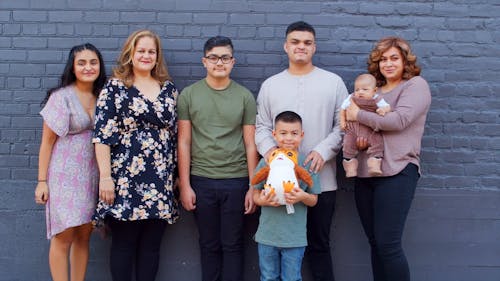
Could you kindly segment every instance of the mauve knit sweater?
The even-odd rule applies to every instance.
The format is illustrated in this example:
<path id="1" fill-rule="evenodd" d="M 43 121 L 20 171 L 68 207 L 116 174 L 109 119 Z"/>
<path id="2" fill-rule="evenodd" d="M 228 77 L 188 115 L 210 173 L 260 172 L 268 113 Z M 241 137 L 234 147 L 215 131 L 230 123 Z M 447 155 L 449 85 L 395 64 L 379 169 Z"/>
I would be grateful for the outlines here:
<path id="1" fill-rule="evenodd" d="M 421 76 L 416 76 L 407 81 L 402 82 L 394 89 L 386 93 L 382 93 L 380 88 L 378 92 L 390 105 L 392 111 L 384 116 L 380 116 L 376 113 L 360 110 L 357 116 L 359 122 L 377 130 L 381 131 L 384 143 L 384 157 L 382 163 L 382 176 L 392 176 L 397 174 L 403 170 L 409 163 L 413 163 L 419 167 L 420 174 L 420 160 L 421 142 L 424 130 L 427 113 L 429 110 L 431 102 L 431 95 L 429 87 L 426 81 Z M 358 177 L 369 177 L 366 162 L 367 158 L 366 151 L 359 153 L 358 158 L 359 162 L 358 173 Z"/>

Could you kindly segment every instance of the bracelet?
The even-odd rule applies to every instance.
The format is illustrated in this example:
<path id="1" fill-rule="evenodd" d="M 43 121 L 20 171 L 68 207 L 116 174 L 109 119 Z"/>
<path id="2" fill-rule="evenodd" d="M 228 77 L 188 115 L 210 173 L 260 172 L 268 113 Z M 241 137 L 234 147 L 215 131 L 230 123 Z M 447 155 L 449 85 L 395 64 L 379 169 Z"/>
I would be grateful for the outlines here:
<path id="1" fill-rule="evenodd" d="M 38 180 L 38 182 L 46 182 L 48 180 Z"/>
<path id="2" fill-rule="evenodd" d="M 112 180 L 112 179 L 111 175 L 110 177 L 100 178 L 100 181 L 105 181 Z"/>

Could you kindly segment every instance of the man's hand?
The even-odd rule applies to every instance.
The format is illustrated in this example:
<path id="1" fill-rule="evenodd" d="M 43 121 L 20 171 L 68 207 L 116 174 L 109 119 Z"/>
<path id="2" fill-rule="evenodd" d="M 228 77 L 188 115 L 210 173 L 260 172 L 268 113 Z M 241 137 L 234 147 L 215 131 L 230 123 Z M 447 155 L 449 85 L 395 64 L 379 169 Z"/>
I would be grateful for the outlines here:
<path id="1" fill-rule="evenodd" d="M 321 155 L 317 152 L 313 150 L 307 156 L 304 162 L 304 165 L 306 165 L 310 162 L 311 162 L 310 169 L 309 167 L 309 172 L 311 172 L 318 173 L 323 167 L 325 162 Z"/>
<path id="2" fill-rule="evenodd" d="M 180 200 L 183 207 L 186 211 L 193 211 L 196 207 L 196 195 L 194 191 L 190 185 L 185 185 L 180 188 Z"/>
<path id="3" fill-rule="evenodd" d="M 253 200 L 253 189 L 254 188 L 250 187 L 247 192 L 245 196 L 245 203 L 244 201 L 245 206 L 245 210 L 244 214 L 251 214 L 255 212 L 256 208 L 256 206 Z"/>

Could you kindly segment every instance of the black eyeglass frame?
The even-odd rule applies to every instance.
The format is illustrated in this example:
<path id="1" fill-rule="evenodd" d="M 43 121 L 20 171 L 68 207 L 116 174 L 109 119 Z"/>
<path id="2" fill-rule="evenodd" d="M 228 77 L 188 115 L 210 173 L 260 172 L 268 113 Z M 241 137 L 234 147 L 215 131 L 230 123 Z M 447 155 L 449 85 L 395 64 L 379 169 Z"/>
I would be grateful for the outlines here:
<path id="1" fill-rule="evenodd" d="M 224 56 L 211 55 L 203 57 L 208 60 L 207 61 L 213 64 L 217 64 L 219 61 L 219 60 L 224 64 L 229 64 L 232 60 L 235 57 L 231 56 Z"/>

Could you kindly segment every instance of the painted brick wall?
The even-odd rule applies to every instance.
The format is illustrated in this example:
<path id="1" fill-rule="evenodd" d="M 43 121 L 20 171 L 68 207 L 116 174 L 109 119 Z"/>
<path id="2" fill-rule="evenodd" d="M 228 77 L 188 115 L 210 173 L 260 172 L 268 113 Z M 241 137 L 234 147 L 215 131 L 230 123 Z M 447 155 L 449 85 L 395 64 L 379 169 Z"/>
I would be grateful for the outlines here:
<path id="1" fill-rule="evenodd" d="M 205 76 L 200 63 L 203 43 L 208 37 L 219 34 L 231 37 L 234 41 L 237 64 L 233 72 L 233 78 L 247 87 L 256 95 L 262 80 L 286 67 L 287 59 L 282 49 L 285 28 L 291 21 L 304 20 L 314 25 L 317 31 L 317 51 L 314 64 L 341 75 L 351 90 L 355 75 L 366 71 L 366 58 L 375 41 L 384 36 L 397 35 L 410 41 L 423 69 L 422 76 L 430 83 L 433 99 L 424 138 L 422 158 L 424 175 L 421 179 L 405 237 L 414 280 L 472 280 L 477 281 L 500 280 L 500 98 L 500 0 L 406 1 L 328 1 L 134 0 L 0 0 L 0 191 L 2 202 L 0 209 L 0 270 L 0 280 L 49 280 L 43 209 L 33 203 L 33 191 L 37 172 L 38 150 L 41 133 L 40 103 L 47 89 L 56 85 L 69 50 L 75 44 L 91 42 L 103 52 L 109 74 L 123 42 L 131 32 L 140 28 L 150 28 L 162 37 L 167 63 L 179 89 Z M 369 280 L 370 272 L 367 248 L 352 202 L 351 181 L 342 181 L 343 190 L 338 201 L 338 210 L 333 227 L 335 266 L 339 281 Z M 184 219 L 166 234 L 159 280 L 197 280 L 199 276 L 195 230 L 190 214 L 184 214 Z M 110 280 L 107 268 L 107 249 L 109 242 L 96 236 L 92 240 L 92 254 L 89 269 L 89 280 Z M 256 223 L 253 216 L 249 220 L 247 280 L 256 280 L 258 274 L 255 249 L 250 237 Z"/>

